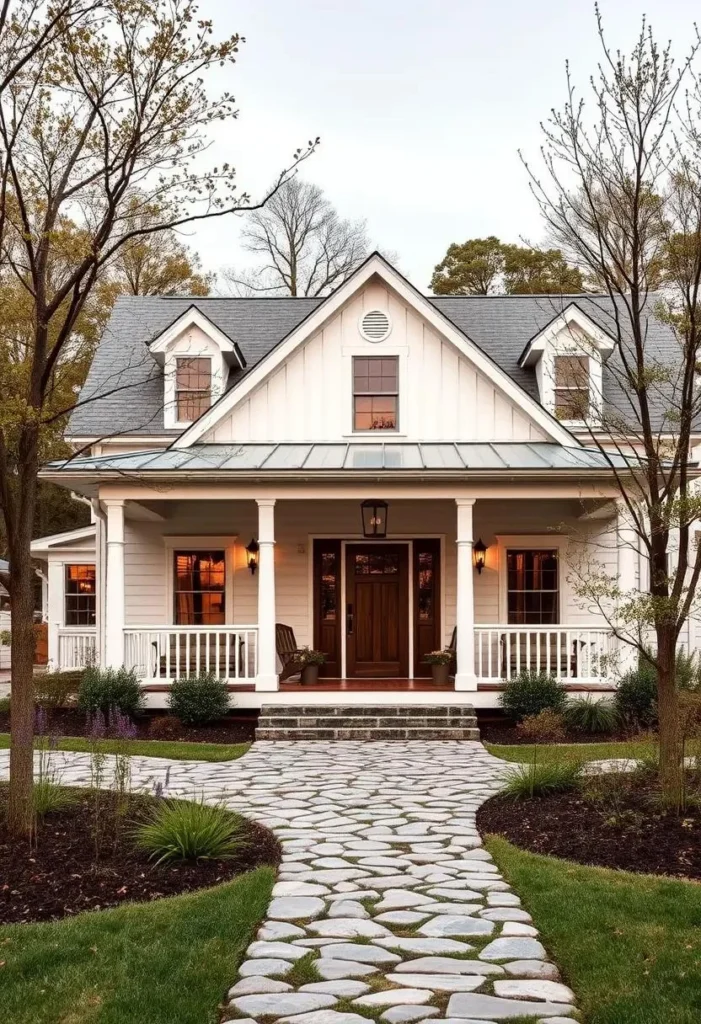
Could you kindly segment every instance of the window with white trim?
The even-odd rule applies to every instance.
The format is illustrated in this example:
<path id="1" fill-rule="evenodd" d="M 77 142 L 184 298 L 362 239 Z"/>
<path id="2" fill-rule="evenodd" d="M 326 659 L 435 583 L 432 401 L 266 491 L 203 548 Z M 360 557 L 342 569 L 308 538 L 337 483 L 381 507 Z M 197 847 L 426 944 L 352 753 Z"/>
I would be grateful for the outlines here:
<path id="1" fill-rule="evenodd" d="M 94 564 L 66 564 L 65 569 L 64 600 L 64 625 L 69 626 L 94 626 L 96 622 L 96 570 Z"/>
<path id="2" fill-rule="evenodd" d="M 554 413 L 558 419 L 566 421 L 583 421 L 589 418 L 591 399 L 590 361 L 587 355 L 555 355 L 553 359 L 554 383 Z"/>
<path id="3" fill-rule="evenodd" d="M 398 430 L 399 362 L 398 356 L 380 357 L 363 357 L 353 357 L 353 431 L 390 430 Z"/>
<path id="4" fill-rule="evenodd" d="M 509 624 L 556 624 L 559 620 L 559 586 L 558 551 L 551 549 L 507 549 L 507 620 Z"/>
<path id="5" fill-rule="evenodd" d="M 177 421 L 181 423 L 190 423 L 197 419 L 210 408 L 212 401 L 212 360 L 208 357 L 186 357 L 176 357 L 175 389 L 176 393 L 176 411 Z"/>
<path id="6" fill-rule="evenodd" d="M 221 625 L 225 623 L 226 581 L 225 554 L 224 550 L 198 550 L 194 551 L 176 550 L 173 555 L 174 581 L 174 624 L 179 625 Z"/>

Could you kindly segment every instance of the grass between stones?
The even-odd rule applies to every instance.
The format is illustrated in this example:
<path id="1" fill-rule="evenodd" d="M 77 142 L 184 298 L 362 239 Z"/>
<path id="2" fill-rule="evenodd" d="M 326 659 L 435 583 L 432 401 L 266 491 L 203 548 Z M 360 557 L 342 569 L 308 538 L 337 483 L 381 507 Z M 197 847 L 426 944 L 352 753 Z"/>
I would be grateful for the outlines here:
<path id="1" fill-rule="evenodd" d="M 501 838 L 487 837 L 486 845 L 508 881 L 512 884 L 536 922 L 544 942 L 577 997 L 577 1004 L 588 1024 L 698 1024 L 701 986 L 701 885 L 652 875 L 643 875 L 586 866 L 522 851 Z"/>
<path id="2" fill-rule="evenodd" d="M 297 989 L 304 985 L 323 981 L 324 980 L 317 970 L 316 963 L 319 951 L 313 950 L 295 962 L 291 969 L 281 980 L 291 985 Z"/>
<path id="3" fill-rule="evenodd" d="M 250 747 L 251 743 L 231 744 L 223 744 L 176 741 L 132 740 L 129 744 L 130 753 L 134 755 L 179 760 L 189 760 L 213 762 L 231 761 L 242 757 Z M 78 737 L 64 737 L 59 740 L 58 750 L 78 752 L 89 752 L 91 748 L 87 741 Z M 104 740 L 99 743 L 100 749 L 109 754 L 115 752 L 117 747 L 121 750 L 120 744 L 109 740 Z M 0 736 L 0 749 L 10 749 L 10 735 L 3 732 Z"/>
<path id="4" fill-rule="evenodd" d="M 13 1024 L 174 1024 L 199 1024 L 216 1020 L 218 1007 L 267 908 L 275 878 L 274 868 L 260 868 L 224 885 L 183 896 L 77 916 L 55 923 L 0 926 L 0 976 L 2 1019 Z"/>

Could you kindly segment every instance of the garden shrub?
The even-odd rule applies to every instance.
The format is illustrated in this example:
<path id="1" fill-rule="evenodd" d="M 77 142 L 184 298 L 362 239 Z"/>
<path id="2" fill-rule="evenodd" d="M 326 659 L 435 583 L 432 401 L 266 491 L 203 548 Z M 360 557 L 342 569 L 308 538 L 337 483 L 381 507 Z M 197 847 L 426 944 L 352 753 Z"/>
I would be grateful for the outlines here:
<path id="1" fill-rule="evenodd" d="M 10 696 L 0 698 L 0 714 L 10 714 Z"/>
<path id="2" fill-rule="evenodd" d="M 147 821 L 136 828 L 134 835 L 136 845 L 158 863 L 170 861 L 203 859 L 218 860 L 230 859 L 240 851 L 242 844 L 242 822 L 239 817 L 220 807 L 201 803 L 168 800 L 161 803 L 152 810 Z"/>
<path id="3" fill-rule="evenodd" d="M 638 668 L 625 674 L 620 681 L 614 699 L 614 705 L 622 722 L 630 728 L 639 729 L 647 729 L 657 724 L 657 673 L 655 667 L 646 659 L 641 657 Z"/>
<path id="4" fill-rule="evenodd" d="M 564 721 L 568 728 L 576 732 L 590 734 L 604 734 L 613 732 L 620 723 L 619 713 L 615 704 L 609 700 L 595 700 L 588 696 L 579 698 L 574 698 L 568 701 L 563 712 Z"/>
<path id="5" fill-rule="evenodd" d="M 230 699 L 226 683 L 207 673 L 199 675 L 182 678 L 173 682 L 168 698 L 168 704 L 171 711 L 184 725 L 192 726 L 203 725 L 224 717 L 230 709 Z"/>
<path id="6" fill-rule="evenodd" d="M 676 682 L 678 689 L 686 691 L 698 691 L 701 687 L 701 665 L 696 652 L 687 653 L 680 647 L 676 653 Z"/>
<path id="7" fill-rule="evenodd" d="M 520 764 L 506 775 L 503 793 L 506 797 L 515 800 L 531 799 L 556 793 L 569 791 L 579 787 L 582 773 L 582 766 L 576 762 L 564 761 L 526 764 Z"/>
<path id="8" fill-rule="evenodd" d="M 132 717 L 142 711 L 144 703 L 144 696 L 134 671 L 122 667 L 118 669 L 89 667 L 84 671 L 78 694 L 78 708 L 88 714 L 93 715 L 99 712 L 108 719 L 111 710 L 118 710 L 121 714 Z"/>
<path id="9" fill-rule="evenodd" d="M 525 671 L 505 683 L 504 689 L 500 695 L 500 703 L 505 712 L 517 723 L 521 722 L 524 718 L 537 715 L 544 710 L 562 711 L 566 702 L 566 693 L 553 676 L 540 672 Z"/>
<path id="10" fill-rule="evenodd" d="M 155 717 L 150 721 L 149 728 L 149 737 L 155 740 L 166 740 L 174 738 L 180 731 L 180 722 L 172 715 L 160 715 Z"/>
<path id="11" fill-rule="evenodd" d="M 50 711 L 64 709 L 76 701 L 83 675 L 83 670 L 48 672 L 36 675 L 34 680 L 35 698 L 36 704 L 45 708 Z"/>
<path id="12" fill-rule="evenodd" d="M 541 743 L 559 743 L 564 741 L 566 737 L 565 723 L 562 714 L 547 707 L 536 715 L 527 716 L 518 724 L 517 729 L 520 735 L 536 744 Z"/>

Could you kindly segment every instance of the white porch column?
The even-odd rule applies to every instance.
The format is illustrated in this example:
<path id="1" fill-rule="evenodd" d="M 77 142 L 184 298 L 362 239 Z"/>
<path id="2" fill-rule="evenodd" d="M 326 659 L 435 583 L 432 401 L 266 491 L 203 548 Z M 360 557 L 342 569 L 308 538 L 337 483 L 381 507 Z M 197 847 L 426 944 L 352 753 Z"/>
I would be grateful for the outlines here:
<path id="1" fill-rule="evenodd" d="M 457 667 L 455 681 L 455 690 L 477 690 L 477 679 L 475 674 L 474 635 L 474 589 L 472 557 L 473 545 L 473 513 L 474 499 L 457 498 L 456 502 L 457 510 L 457 586 L 456 619 L 457 630 L 456 653 Z"/>
<path id="2" fill-rule="evenodd" d="M 639 554 L 638 535 L 633 525 L 630 513 L 624 502 L 618 502 L 617 507 L 617 557 L 618 579 L 619 586 L 624 595 L 631 591 L 639 589 L 639 585 L 636 581 L 636 573 L 639 561 Z M 618 666 L 619 673 L 623 674 L 635 668 L 637 660 L 636 650 L 632 646 L 621 641 L 619 649 Z"/>
<path id="3" fill-rule="evenodd" d="M 105 499 L 107 544 L 106 590 L 105 655 L 104 661 L 106 666 L 117 668 L 124 664 L 125 589 L 124 572 L 124 499 Z"/>
<path id="4" fill-rule="evenodd" d="M 276 611 L 274 549 L 275 545 L 274 530 L 274 515 L 275 499 L 256 499 L 258 507 L 258 533 L 259 555 L 258 582 L 258 672 L 255 685 L 257 691 L 278 691 L 278 680 L 276 660 L 276 646 L 275 633 Z"/>

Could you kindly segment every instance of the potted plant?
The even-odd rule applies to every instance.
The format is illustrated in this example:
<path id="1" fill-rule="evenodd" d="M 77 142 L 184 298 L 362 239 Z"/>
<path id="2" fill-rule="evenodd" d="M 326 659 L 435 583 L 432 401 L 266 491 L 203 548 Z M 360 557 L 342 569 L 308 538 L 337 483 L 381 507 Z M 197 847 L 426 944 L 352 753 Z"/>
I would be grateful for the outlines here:
<path id="1" fill-rule="evenodd" d="M 317 682 L 319 673 L 319 666 L 325 662 L 326 658 L 325 653 L 306 646 L 300 649 L 296 659 L 301 669 L 301 682 L 305 684 L 313 684 Z"/>
<path id="2" fill-rule="evenodd" d="M 449 681 L 450 664 L 453 658 L 453 650 L 446 648 L 434 651 L 425 654 L 423 662 L 430 665 L 432 670 L 432 681 L 437 684 L 447 684 Z"/>

